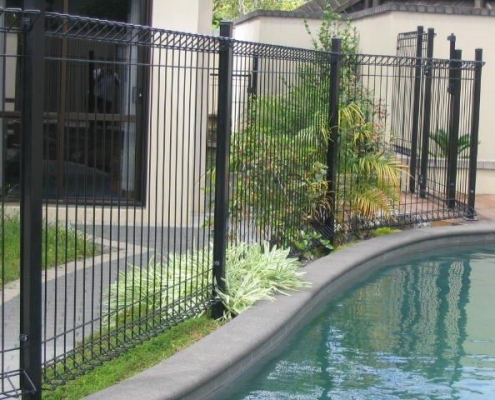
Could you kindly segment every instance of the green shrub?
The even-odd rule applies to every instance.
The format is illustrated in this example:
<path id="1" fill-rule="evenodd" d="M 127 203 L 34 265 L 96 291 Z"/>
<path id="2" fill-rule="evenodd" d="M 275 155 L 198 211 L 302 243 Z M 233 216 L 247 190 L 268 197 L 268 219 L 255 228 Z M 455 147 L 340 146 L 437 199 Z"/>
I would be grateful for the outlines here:
<path id="1" fill-rule="evenodd" d="M 107 322 L 111 327 L 125 320 L 144 319 L 148 317 L 162 319 L 168 319 L 184 314 L 189 302 L 201 304 L 201 296 L 205 294 L 200 289 L 207 285 L 210 279 L 212 264 L 212 250 L 208 248 L 199 251 L 182 254 L 170 254 L 167 259 L 159 258 L 152 258 L 149 262 L 147 267 L 130 266 L 124 271 L 120 271 L 117 281 L 111 285 L 106 301 L 105 309 L 109 310 Z"/>
<path id="2" fill-rule="evenodd" d="M 330 138 L 329 113 L 330 65 L 327 53 L 322 52 L 320 59 L 298 66 L 297 73 L 275 94 L 260 93 L 252 99 L 241 129 L 233 135 L 230 164 L 235 178 L 231 196 L 230 213 L 234 235 L 237 228 L 247 221 L 255 225 L 260 234 L 281 247 L 289 247 L 300 257 L 310 259 L 328 252 L 329 235 L 324 228 L 331 214 L 340 227 L 350 226 L 352 221 L 365 221 L 381 216 L 392 217 L 393 203 L 399 198 L 399 180 L 401 165 L 387 149 L 385 143 L 385 105 L 362 82 L 354 55 L 358 46 L 358 37 L 351 25 L 329 9 L 325 13 L 323 23 L 313 42 L 315 50 L 330 51 L 332 37 L 337 34 L 342 37 L 344 54 L 342 62 L 339 123 L 339 149 L 337 179 L 335 186 L 335 210 L 330 202 L 329 183 L 327 179 L 327 154 Z"/>
<path id="3" fill-rule="evenodd" d="M 111 327 L 126 319 L 130 321 L 150 315 L 162 319 L 167 319 L 184 313 L 188 302 L 200 303 L 201 288 L 211 282 L 212 250 L 208 248 L 198 252 L 181 255 L 171 255 L 167 261 L 153 259 L 146 268 L 131 267 L 126 271 L 120 272 L 118 280 L 112 285 L 108 294 L 106 305 L 109 312 L 109 323 Z M 226 256 L 226 292 L 217 291 L 218 298 L 224 303 L 226 310 L 224 318 L 234 317 L 259 300 L 272 298 L 275 293 L 284 293 L 308 286 L 301 278 L 304 273 L 300 269 L 300 261 L 289 257 L 289 249 L 270 248 L 266 241 L 263 245 L 242 243 L 228 248 Z"/>
<path id="4" fill-rule="evenodd" d="M 270 248 L 268 243 L 264 241 L 263 245 L 243 243 L 229 248 L 227 252 L 226 263 L 226 293 L 216 291 L 226 309 L 224 318 L 228 319 L 234 317 L 253 305 L 257 301 L 265 299 L 272 299 L 274 294 L 278 293 L 287 294 L 287 291 L 308 287 L 308 284 L 301 279 L 304 273 L 300 268 L 300 263 L 297 259 L 289 257 L 290 249 L 279 249 L 275 246 Z"/>

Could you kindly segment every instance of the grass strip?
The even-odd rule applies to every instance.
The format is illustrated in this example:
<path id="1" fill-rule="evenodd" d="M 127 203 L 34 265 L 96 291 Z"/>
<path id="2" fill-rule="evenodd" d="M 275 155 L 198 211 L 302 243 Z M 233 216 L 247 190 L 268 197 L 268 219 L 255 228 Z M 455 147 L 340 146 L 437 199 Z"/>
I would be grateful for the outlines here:
<path id="1" fill-rule="evenodd" d="M 81 259 L 100 254 L 100 247 L 96 245 L 91 241 L 86 239 L 84 234 L 70 227 L 66 227 L 44 224 L 42 234 L 42 266 L 49 268 L 79 259 Z M 20 247 L 21 239 L 20 217 L 17 215 L 10 217 L 4 217 L 3 224 L 0 224 L 0 238 L 3 242 L 0 248 L 0 285 L 19 279 L 20 275 L 20 257 L 21 251 Z"/>
<path id="2" fill-rule="evenodd" d="M 108 387 L 155 365 L 192 344 L 213 331 L 225 323 L 212 319 L 206 316 L 188 320 L 128 351 L 119 357 L 107 362 L 84 375 L 52 391 L 43 391 L 43 400 L 61 400 L 65 399 L 76 400 Z"/>

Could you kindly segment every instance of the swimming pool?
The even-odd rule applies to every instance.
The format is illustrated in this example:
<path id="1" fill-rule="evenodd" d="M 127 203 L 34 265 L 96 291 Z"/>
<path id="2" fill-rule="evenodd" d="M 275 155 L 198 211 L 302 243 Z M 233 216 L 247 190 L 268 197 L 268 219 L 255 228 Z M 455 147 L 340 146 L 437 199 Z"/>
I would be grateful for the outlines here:
<path id="1" fill-rule="evenodd" d="M 281 355 L 263 368 L 257 374 L 234 382 L 223 399 L 367 399 L 495 399 L 495 261 L 495 247 L 482 247 L 460 251 L 445 249 L 441 254 L 429 255 L 392 265 L 378 272 L 349 292 L 343 298 L 332 302 L 324 311 L 285 346 Z"/>
<path id="2" fill-rule="evenodd" d="M 206 400 L 219 398 L 219 392 L 240 377 L 259 371 L 266 362 L 281 354 L 288 341 L 314 319 L 334 301 L 347 293 L 357 284 L 364 281 L 385 266 L 409 256 L 440 248 L 456 249 L 477 246 L 486 247 L 495 245 L 495 224 L 478 222 L 469 226 L 458 226 L 413 230 L 370 240 L 320 259 L 305 267 L 305 278 L 312 283 L 311 289 L 293 293 L 289 296 L 280 296 L 273 302 L 261 302 L 205 338 L 156 366 L 87 398 L 89 400 L 120 400 L 124 398 L 137 398 L 151 400 L 175 399 L 188 400 Z"/>

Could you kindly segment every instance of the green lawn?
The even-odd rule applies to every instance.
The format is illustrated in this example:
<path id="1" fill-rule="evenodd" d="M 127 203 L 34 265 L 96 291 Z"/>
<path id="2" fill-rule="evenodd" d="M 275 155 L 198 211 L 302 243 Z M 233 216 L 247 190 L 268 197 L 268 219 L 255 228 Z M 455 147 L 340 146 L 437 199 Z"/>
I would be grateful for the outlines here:
<path id="1" fill-rule="evenodd" d="M 64 263 L 94 255 L 99 254 L 101 248 L 85 238 L 83 233 L 77 231 L 70 227 L 50 225 L 43 224 L 43 252 L 42 263 L 43 267 L 53 267 Z M 20 220 L 18 215 L 11 217 L 4 217 L 0 227 L 0 260 L 1 264 L 0 277 L 0 284 L 7 283 L 20 278 Z"/>

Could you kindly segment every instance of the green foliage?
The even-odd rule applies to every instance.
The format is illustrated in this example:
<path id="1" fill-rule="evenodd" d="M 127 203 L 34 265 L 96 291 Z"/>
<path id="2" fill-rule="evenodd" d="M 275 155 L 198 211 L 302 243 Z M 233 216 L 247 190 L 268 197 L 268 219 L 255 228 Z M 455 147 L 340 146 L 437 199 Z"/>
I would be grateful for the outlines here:
<path id="1" fill-rule="evenodd" d="M 323 236 L 315 236 L 315 226 L 325 224 L 325 220 L 332 211 L 329 199 L 326 159 L 329 137 L 327 92 L 321 89 L 327 87 L 328 82 L 317 73 L 310 74 L 308 67 L 302 74 L 298 85 L 287 88 L 282 95 L 260 96 L 253 102 L 249 122 L 244 130 L 234 134 L 231 155 L 231 167 L 236 176 L 231 202 L 231 214 L 234 227 L 247 220 L 253 221 L 258 229 L 270 237 L 272 243 L 291 248 L 302 257 L 310 259 L 325 253 L 329 248 Z M 400 164 L 385 148 L 380 112 L 373 102 L 373 96 L 370 92 L 363 100 L 341 105 L 339 118 L 340 142 L 338 184 L 335 196 L 337 210 L 346 210 L 348 217 L 372 218 L 379 214 L 390 215 L 394 201 L 398 198 Z M 302 99 L 312 99 L 301 106 Z M 337 223 L 348 222 L 338 218 Z M 308 233 L 313 237 L 308 241 Z M 360 92 L 367 93 L 363 87 Z"/>
<path id="2" fill-rule="evenodd" d="M 434 144 L 433 148 L 429 150 L 429 154 L 434 157 L 447 158 L 449 151 L 450 141 L 449 134 L 443 129 L 438 129 L 436 132 L 430 133 L 430 140 L 432 140 Z M 465 134 L 458 137 L 458 155 L 462 158 L 467 158 L 468 154 L 466 152 L 470 147 L 470 141 L 471 139 L 470 134 Z"/>
<path id="3" fill-rule="evenodd" d="M 319 109 L 305 121 L 304 111 L 297 112 L 299 97 L 296 92 L 291 98 L 261 97 L 253 105 L 252 115 L 256 122 L 249 125 L 244 131 L 234 134 L 231 155 L 231 169 L 237 175 L 231 201 L 231 216 L 234 227 L 246 220 L 254 221 L 259 230 L 270 234 L 273 243 L 285 247 L 293 247 L 294 241 L 299 241 L 301 231 L 310 230 L 310 222 L 317 218 L 319 214 L 329 209 L 324 147 L 328 140 L 328 131 L 323 124 L 324 119 Z M 296 101 L 291 104 L 293 97 Z M 277 121 L 277 115 L 281 120 Z"/>
<path id="4" fill-rule="evenodd" d="M 327 125 L 327 111 L 320 102 L 328 97 L 327 87 L 323 83 L 327 80 L 318 65 L 308 65 L 299 71 L 296 79 L 286 85 L 283 95 L 261 96 L 252 99 L 244 127 L 241 131 L 234 133 L 231 150 L 231 168 L 236 177 L 232 193 L 230 206 L 232 225 L 236 226 L 245 221 L 252 221 L 260 232 L 271 238 L 271 243 L 295 249 L 295 243 L 303 243 L 301 233 L 313 231 L 312 223 L 329 214 L 326 151 L 329 138 L 329 129 Z M 325 246 L 314 240 L 312 246 L 317 253 Z M 296 252 L 309 254 L 307 250 L 299 247 Z"/>
<path id="5" fill-rule="evenodd" d="M 258 10 L 292 10 L 304 4 L 305 0 L 214 0 L 213 5 L 214 5 L 213 12 L 213 26 L 217 27 L 221 19 L 234 20 L 250 12 Z"/>
<path id="6" fill-rule="evenodd" d="M 330 1 L 326 1 L 326 7 L 323 14 L 322 23 L 316 35 L 312 32 L 307 21 L 305 21 L 305 26 L 308 33 L 311 37 L 314 49 L 316 50 L 331 51 L 332 45 L 332 38 L 337 36 L 342 39 L 342 53 L 357 53 L 359 45 L 359 36 L 356 28 L 352 26 L 351 21 L 343 19 L 341 14 L 334 12 L 331 7 Z"/>
<path id="7" fill-rule="evenodd" d="M 380 227 L 370 232 L 370 237 L 378 237 L 391 234 L 400 232 L 400 230 L 389 227 Z"/>
<path id="8" fill-rule="evenodd" d="M 291 248 L 303 258 L 312 258 L 330 249 L 317 227 L 325 224 L 329 214 L 334 213 L 338 224 L 346 224 L 352 219 L 370 219 L 380 215 L 391 215 L 392 205 L 398 197 L 401 165 L 385 147 L 385 107 L 372 91 L 363 84 L 352 57 L 344 56 L 342 68 L 339 123 L 340 142 L 337 185 L 335 196 L 337 210 L 332 210 L 329 201 L 329 184 L 327 180 L 327 151 L 330 139 L 329 112 L 330 64 L 322 52 L 322 59 L 299 67 L 296 78 L 292 77 L 276 94 L 260 94 L 252 101 L 242 129 L 234 134 L 231 155 L 231 167 L 236 177 L 230 210 L 234 227 L 245 221 L 252 221 L 260 232 L 271 238 L 271 243 Z M 315 49 L 326 51 L 330 49 L 332 37 L 337 34 L 342 38 L 344 53 L 356 53 L 358 46 L 358 37 L 352 26 L 329 8 L 325 13 L 321 28 L 313 41 Z"/>
<path id="9" fill-rule="evenodd" d="M 51 267 L 87 257 L 99 254 L 101 249 L 90 240 L 86 238 L 85 234 L 70 227 L 59 226 L 44 223 L 42 234 L 42 267 Z M 0 285 L 20 278 L 20 249 L 21 237 L 20 216 L 17 214 L 10 217 L 4 216 L 3 221 L 0 226 L 0 238 L 2 243 L 0 246 L 0 257 L 1 263 L 0 276 L 3 277 L 3 283 L 0 278 Z"/>
<path id="10" fill-rule="evenodd" d="M 226 309 L 223 319 L 229 319 L 241 313 L 259 300 L 270 299 L 276 293 L 287 294 L 287 290 L 295 290 L 309 286 L 301 278 L 304 273 L 300 269 L 300 264 L 297 259 L 289 257 L 290 249 L 279 249 L 275 247 L 271 248 L 266 241 L 263 245 L 253 244 L 240 244 L 229 248 L 227 252 L 226 265 L 226 283 L 227 293 L 217 292 Z"/>
<path id="11" fill-rule="evenodd" d="M 151 259 L 146 268 L 131 266 L 125 271 L 120 271 L 118 279 L 111 287 L 106 302 L 106 306 L 110 311 L 108 321 L 111 327 L 121 322 L 131 321 L 135 319 L 148 317 L 162 319 L 172 319 L 177 315 L 183 315 L 186 305 L 183 300 L 188 298 L 188 302 L 202 303 L 200 296 L 205 294 L 200 290 L 208 282 L 212 264 L 212 250 L 208 248 L 199 251 L 182 254 L 170 254 L 167 259 Z"/>
<path id="12" fill-rule="evenodd" d="M 118 323 L 144 318 L 150 315 L 154 318 L 167 319 L 184 313 L 184 299 L 200 304 L 202 300 L 197 297 L 205 285 L 211 278 L 212 253 L 211 247 L 197 252 L 169 256 L 167 262 L 151 260 L 147 268 L 133 267 L 119 274 L 119 279 L 111 285 L 106 304 L 110 311 L 110 329 Z M 226 308 L 225 318 L 230 318 L 240 313 L 259 300 L 272 298 L 274 293 L 280 293 L 308 286 L 300 279 L 303 274 L 299 269 L 300 264 L 297 259 L 289 258 L 289 249 L 270 248 L 268 242 L 262 245 L 242 243 L 228 248 L 226 255 L 226 281 L 227 293 L 216 292 Z"/>
<path id="13" fill-rule="evenodd" d="M 322 234 L 318 232 L 314 231 L 301 231 L 300 235 L 293 243 L 294 248 L 295 246 L 296 253 L 300 254 L 301 258 L 309 260 L 323 256 L 327 254 L 334 249 L 334 248 L 329 240 L 324 238 Z"/>
<path id="14" fill-rule="evenodd" d="M 379 215 L 390 215 L 393 203 L 398 199 L 401 164 L 386 149 L 384 143 L 384 132 L 381 125 L 381 116 L 372 102 L 372 95 L 370 92 L 359 104 L 352 103 L 343 108 L 340 115 L 340 133 L 341 137 L 338 187 L 336 195 L 338 209 L 345 209 L 349 218 L 371 219 Z M 339 220 L 339 224 L 347 221 Z"/>

